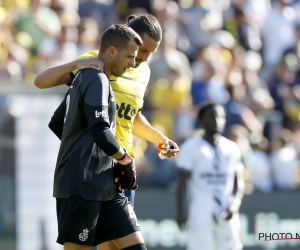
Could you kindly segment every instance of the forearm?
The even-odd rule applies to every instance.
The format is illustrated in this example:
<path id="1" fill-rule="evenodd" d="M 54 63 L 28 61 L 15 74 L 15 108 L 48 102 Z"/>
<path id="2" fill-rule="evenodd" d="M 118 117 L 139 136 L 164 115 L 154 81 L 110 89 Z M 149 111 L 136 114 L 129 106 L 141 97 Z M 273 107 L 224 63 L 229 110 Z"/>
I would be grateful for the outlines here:
<path id="1" fill-rule="evenodd" d="M 66 84 L 71 82 L 72 80 L 71 76 L 68 74 L 71 72 L 76 69 L 77 69 L 76 61 L 74 61 L 69 63 L 58 66 L 56 66 L 48 68 L 39 74 L 37 76 L 34 81 L 35 86 L 41 89 L 50 88 L 60 85 Z"/>
<path id="2" fill-rule="evenodd" d="M 181 170 L 179 168 L 177 171 L 177 181 L 176 194 L 177 222 L 180 223 L 185 223 L 187 218 L 187 203 L 188 205 L 187 198 L 187 184 L 189 180 L 191 174 Z"/>
<path id="3" fill-rule="evenodd" d="M 186 201 L 186 184 L 185 177 L 180 173 L 178 173 L 177 178 L 176 196 L 176 200 L 177 214 L 184 215 L 185 213 L 184 205 Z"/>
<path id="4" fill-rule="evenodd" d="M 4 135 L 0 135 L 0 148 L 7 149 L 15 149 L 15 139 L 13 137 Z"/>
<path id="5" fill-rule="evenodd" d="M 98 123 L 91 128 L 91 134 L 93 139 L 99 148 L 101 148 L 107 155 L 111 156 L 115 159 L 117 160 L 121 159 L 124 155 L 125 153 L 124 149 L 120 146 L 115 138 L 108 125 L 103 123 Z"/>
<path id="6" fill-rule="evenodd" d="M 244 193 L 244 182 L 243 178 L 241 174 L 240 173 L 238 177 L 237 175 L 235 179 L 236 191 L 231 201 L 230 206 L 230 210 L 233 212 L 237 212 L 239 210 Z"/>
<path id="7" fill-rule="evenodd" d="M 163 139 L 164 135 L 153 127 L 148 121 L 145 116 L 140 113 L 142 112 L 139 112 L 136 116 L 134 122 L 133 134 L 138 137 L 153 143 L 158 144 L 162 142 L 162 137 Z"/>

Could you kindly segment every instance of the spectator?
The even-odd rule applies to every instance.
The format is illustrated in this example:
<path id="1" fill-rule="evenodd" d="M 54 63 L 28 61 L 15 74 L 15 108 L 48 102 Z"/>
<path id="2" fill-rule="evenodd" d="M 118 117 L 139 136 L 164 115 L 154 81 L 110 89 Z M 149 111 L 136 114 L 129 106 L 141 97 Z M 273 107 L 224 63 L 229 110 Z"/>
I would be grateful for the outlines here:
<path id="1" fill-rule="evenodd" d="M 225 84 L 223 77 L 222 70 L 223 72 L 222 65 L 218 65 L 213 63 L 207 62 L 204 69 L 204 76 L 200 79 L 194 79 L 192 83 L 192 87 L 191 92 L 193 99 L 193 105 L 198 106 L 202 102 L 208 100 L 212 100 L 217 102 L 221 104 L 225 104 L 228 100 L 228 96 Z"/>
<path id="2" fill-rule="evenodd" d="M 271 165 L 273 172 L 275 187 L 279 190 L 293 190 L 299 187 L 299 183 L 297 179 L 297 171 L 299 167 L 299 155 L 294 144 L 292 143 L 292 139 L 293 135 L 291 131 L 286 129 L 284 129 L 279 132 L 278 139 L 273 143 L 272 147 L 272 151 L 270 157 Z"/>
<path id="3" fill-rule="evenodd" d="M 51 9 L 44 5 L 41 0 L 31 0 L 30 8 L 20 14 L 16 20 L 15 24 L 15 28 L 18 34 L 19 33 L 23 32 L 30 36 L 30 44 L 31 52 L 36 55 L 37 51 L 43 40 L 46 36 L 55 37 L 58 35 L 61 30 L 61 24 L 59 19 L 56 13 Z"/>
<path id="4" fill-rule="evenodd" d="M 295 42 L 295 34 L 294 29 L 296 18 L 295 12 L 292 7 L 288 6 L 288 1 L 282 0 L 272 1 L 272 7 L 262 27 L 261 32 L 264 43 L 262 54 L 264 63 L 265 77 L 269 78 L 271 73 L 273 74 L 276 66 L 280 61 L 283 53 L 286 49 L 292 46 Z M 276 53 L 273 52 L 276 51 Z"/>
<path id="5" fill-rule="evenodd" d="M 243 81 L 246 87 L 245 99 L 245 103 L 248 107 L 254 111 L 254 113 L 261 111 L 269 111 L 273 110 L 275 105 L 273 100 L 270 94 L 269 89 L 266 82 L 262 79 L 260 77 L 258 73 L 262 65 L 262 61 L 261 57 L 257 52 L 251 51 L 247 51 L 245 55 L 244 65 L 243 70 Z"/>
<path id="6" fill-rule="evenodd" d="M 188 59 L 186 55 L 177 49 L 175 42 L 177 38 L 177 34 L 169 30 L 165 30 L 163 34 L 164 37 L 158 49 L 157 53 L 153 56 L 153 60 L 151 61 L 149 66 L 152 72 L 150 80 L 151 83 L 155 82 L 159 79 L 168 76 L 172 69 L 176 69 L 180 74 L 183 77 L 190 81 L 192 78 L 192 73 L 190 64 Z"/>
<path id="7" fill-rule="evenodd" d="M 87 51 L 94 50 L 98 49 L 100 45 L 99 42 L 99 37 L 101 28 L 98 24 L 95 19 L 85 17 L 87 18 L 81 18 L 81 19 L 78 30 L 78 51 L 79 55 L 83 54 Z"/>
<path id="8" fill-rule="evenodd" d="M 297 61 L 290 61 L 290 57 L 286 56 L 277 66 L 276 73 L 273 78 L 269 83 L 270 93 L 274 101 L 275 105 L 275 110 L 280 111 L 283 115 L 284 119 L 283 126 L 288 127 L 292 124 L 290 121 L 297 120 L 299 116 L 299 111 L 297 107 L 297 101 L 293 92 L 296 89 L 292 87 L 295 80 L 297 68 L 298 68 Z"/>
<path id="9" fill-rule="evenodd" d="M 179 126 L 180 128 L 175 132 L 176 127 L 185 116 L 191 107 L 191 102 L 190 91 L 191 83 L 185 78 L 181 76 L 177 69 L 171 69 L 169 74 L 167 78 L 163 78 L 158 80 L 153 87 L 151 98 L 151 105 L 154 109 L 152 118 L 152 122 L 162 125 L 166 130 L 166 136 L 177 141 L 179 141 L 189 134 L 190 130 L 188 123 L 184 123 L 185 127 Z M 193 120 L 189 120 L 190 125 Z"/>
<path id="10" fill-rule="evenodd" d="M 224 133 L 225 137 L 229 131 L 231 126 L 235 124 L 243 125 L 248 129 L 250 133 L 261 133 L 263 128 L 261 123 L 251 109 L 250 109 L 245 105 L 241 102 L 245 99 L 245 92 L 246 90 L 244 85 L 240 83 L 241 84 L 233 84 L 228 87 L 228 92 L 230 97 L 229 101 L 225 105 L 227 122 L 225 128 Z"/>
<path id="11" fill-rule="evenodd" d="M 88 0 L 83 0 L 85 1 L 80 1 L 78 12 L 80 17 L 82 18 L 86 18 L 86 17 L 94 19 L 101 26 L 103 30 L 107 28 L 110 25 L 117 22 L 117 14 L 113 5 L 106 3 L 106 1 Z"/>
<path id="12" fill-rule="evenodd" d="M 253 160 L 251 166 L 249 166 L 250 176 L 250 180 L 253 185 L 255 190 L 265 193 L 268 193 L 272 191 L 274 186 L 273 173 L 271 167 L 270 159 L 268 153 L 269 146 L 266 138 L 261 135 L 251 135 L 250 140 L 251 146 L 253 150 Z"/>

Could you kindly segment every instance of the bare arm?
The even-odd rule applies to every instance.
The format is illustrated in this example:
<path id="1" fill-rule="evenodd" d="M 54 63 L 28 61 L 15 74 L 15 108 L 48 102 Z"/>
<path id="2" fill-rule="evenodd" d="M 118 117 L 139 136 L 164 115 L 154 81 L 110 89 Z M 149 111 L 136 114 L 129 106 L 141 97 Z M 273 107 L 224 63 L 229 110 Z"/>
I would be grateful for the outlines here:
<path id="1" fill-rule="evenodd" d="M 143 116 L 141 112 L 138 112 L 135 118 L 134 123 L 133 133 L 134 135 L 150 142 L 154 143 L 158 145 L 159 144 L 169 145 L 169 143 L 173 144 L 175 147 L 174 149 L 170 149 L 166 155 L 165 153 L 165 156 L 170 157 L 175 156 L 178 151 L 179 153 L 179 148 L 176 143 L 171 140 L 164 135 L 153 127 L 148 121 L 144 115 Z"/>
<path id="2" fill-rule="evenodd" d="M 92 68 L 99 70 L 103 69 L 103 62 L 100 60 L 96 58 L 93 58 L 89 59 L 84 59 L 72 61 L 72 62 L 61 65 L 48 68 L 39 74 L 37 76 L 34 81 L 35 86 L 41 89 L 43 89 L 50 88 L 69 83 L 71 83 L 72 79 L 72 78 L 69 74 L 73 71 L 77 69 Z"/>
<path id="3" fill-rule="evenodd" d="M 231 201 L 224 217 L 225 220 L 230 220 L 232 217 L 234 213 L 238 212 L 240 207 L 241 203 L 244 193 L 244 181 L 243 174 L 242 172 L 238 172 L 235 174 L 234 183 L 234 188 L 235 192 L 233 197 Z"/>
<path id="4" fill-rule="evenodd" d="M 190 173 L 186 172 L 187 171 L 178 170 L 177 173 L 177 178 L 176 197 L 176 217 L 177 223 L 181 230 L 183 230 L 186 228 L 187 216 L 187 184 L 190 178 Z"/>
<path id="5" fill-rule="evenodd" d="M 234 183 L 234 187 L 236 191 L 232 200 L 229 208 L 231 212 L 236 212 L 239 210 L 244 193 L 244 182 L 243 173 L 241 172 L 237 172 L 235 176 Z"/>

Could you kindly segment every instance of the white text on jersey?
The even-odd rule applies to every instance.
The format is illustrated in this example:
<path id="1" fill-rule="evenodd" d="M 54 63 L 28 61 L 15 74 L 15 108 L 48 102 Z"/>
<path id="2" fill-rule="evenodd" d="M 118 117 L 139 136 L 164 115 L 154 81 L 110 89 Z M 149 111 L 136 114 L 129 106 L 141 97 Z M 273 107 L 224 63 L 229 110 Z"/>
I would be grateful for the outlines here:
<path id="1" fill-rule="evenodd" d="M 95 117 L 97 118 L 102 117 L 106 117 L 107 115 L 105 111 L 97 111 L 96 109 L 95 113 Z"/>

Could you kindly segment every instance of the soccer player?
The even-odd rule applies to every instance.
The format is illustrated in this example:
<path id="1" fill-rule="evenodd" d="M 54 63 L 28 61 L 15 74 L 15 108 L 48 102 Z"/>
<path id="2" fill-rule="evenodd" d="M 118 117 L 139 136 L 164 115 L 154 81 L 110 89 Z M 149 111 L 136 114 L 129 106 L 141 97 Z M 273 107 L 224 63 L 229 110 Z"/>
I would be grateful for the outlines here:
<path id="1" fill-rule="evenodd" d="M 150 124 L 142 113 L 143 101 L 144 94 L 150 77 L 150 69 L 145 63 L 151 54 L 156 51 L 162 39 L 162 32 L 161 27 L 158 21 L 153 15 L 144 14 L 138 15 L 130 15 L 127 19 L 127 25 L 137 32 L 141 37 L 143 41 L 143 45 L 139 48 L 135 66 L 128 69 L 121 77 L 111 76 L 110 81 L 112 87 L 116 98 L 117 108 L 117 117 L 116 138 L 120 144 L 124 147 L 131 156 L 134 157 L 131 148 L 134 135 L 156 144 L 161 144 L 167 146 L 172 144 L 174 148 L 165 151 L 165 157 L 169 158 L 176 155 L 179 151 L 177 144 L 169 139 L 150 125 Z M 48 68 L 39 74 L 35 79 L 34 83 L 37 87 L 42 89 L 70 83 L 78 70 L 88 68 L 101 69 L 103 66 L 103 62 L 97 58 L 98 51 L 89 51 L 76 60 L 72 62 L 58 66 Z M 60 108 L 54 118 L 52 130 L 60 137 L 62 132 L 61 117 L 64 112 L 65 106 L 63 101 Z"/>
<path id="2" fill-rule="evenodd" d="M 145 63 L 150 55 L 155 52 L 162 38 L 162 31 L 159 23 L 154 16 L 145 14 L 139 15 L 132 15 L 127 18 L 127 22 L 128 26 L 135 30 L 141 37 L 143 41 L 143 45 L 139 48 L 136 60 L 136 65 L 128 69 L 121 77 L 111 76 L 110 82 L 115 95 L 118 110 L 117 113 L 116 138 L 121 146 L 127 149 L 125 150 L 134 158 L 131 148 L 132 146 L 133 134 L 156 144 L 173 145 L 175 149 L 170 149 L 165 152 L 164 157 L 170 157 L 175 156 L 179 149 L 176 144 L 154 128 L 150 124 L 144 116 L 141 111 L 143 104 L 143 98 L 150 76 L 150 69 Z M 71 82 L 78 69 L 90 68 L 99 69 L 103 68 L 103 62 L 97 59 L 98 51 L 89 51 L 77 60 L 63 65 L 49 68 L 38 75 L 35 80 L 35 85 L 40 88 L 49 88 L 59 85 L 66 84 Z M 50 126 L 60 139 L 63 125 L 63 118 L 65 111 L 65 103 L 64 100 L 53 117 Z M 134 191 L 126 191 L 126 195 L 133 206 L 134 203 Z M 110 250 L 116 249 L 113 243 L 109 241 Z"/>
<path id="3" fill-rule="evenodd" d="M 133 250 L 142 250 L 146 249 L 136 217 L 126 197 L 116 189 L 114 172 L 115 170 L 113 158 L 118 162 L 117 166 L 123 170 L 127 181 L 123 183 L 124 187 L 130 190 L 135 187 L 135 167 L 132 159 L 114 138 L 116 110 L 115 98 L 108 79 L 111 75 L 120 76 L 130 67 L 134 66 L 138 48 L 143 44 L 139 35 L 129 27 L 125 25 L 118 24 L 112 26 L 105 30 L 102 36 L 100 50 L 98 57 L 104 62 L 103 71 L 88 69 L 82 70 L 77 73 L 71 85 L 66 99 L 67 103 L 64 126 L 54 177 L 54 197 L 56 197 L 58 225 L 58 234 L 57 243 L 64 245 L 64 250 L 87 250 L 98 244 L 108 241 L 113 240 L 120 249 Z"/>
<path id="4" fill-rule="evenodd" d="M 177 221 L 180 228 L 184 229 L 187 221 L 190 231 L 190 233 L 187 250 L 194 250 L 205 249 L 214 250 L 225 250 L 223 249 L 242 250 L 242 245 L 239 236 L 239 217 L 238 213 L 243 195 L 244 184 L 242 175 L 243 167 L 241 160 L 241 154 L 238 147 L 234 142 L 227 139 L 221 135 L 226 121 L 224 108 L 221 105 L 214 102 L 207 102 L 199 109 L 198 116 L 198 120 L 202 124 L 204 131 L 203 136 L 197 136 L 187 139 L 182 145 L 177 164 L 178 166 L 178 179 L 176 195 L 177 197 Z M 184 212 L 187 199 L 187 191 L 189 194 L 189 200 L 188 213 Z"/>

